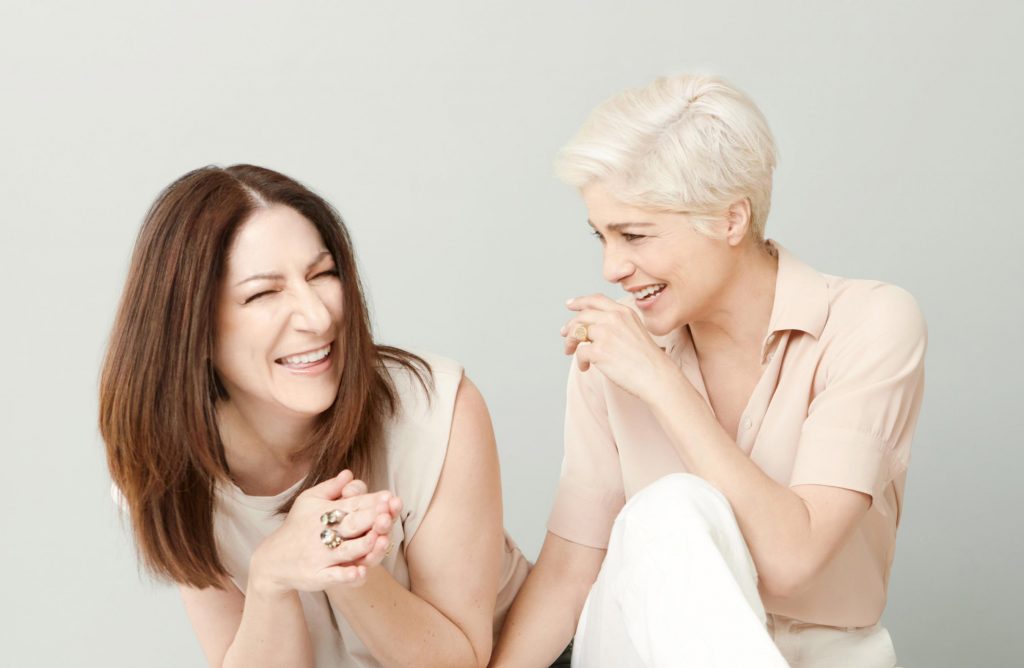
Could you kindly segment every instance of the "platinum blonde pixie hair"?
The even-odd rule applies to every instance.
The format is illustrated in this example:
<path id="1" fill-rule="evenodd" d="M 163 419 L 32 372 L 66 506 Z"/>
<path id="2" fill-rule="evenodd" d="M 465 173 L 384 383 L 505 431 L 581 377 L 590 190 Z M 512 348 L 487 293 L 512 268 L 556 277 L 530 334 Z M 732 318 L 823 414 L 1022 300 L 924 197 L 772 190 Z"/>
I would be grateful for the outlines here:
<path id="1" fill-rule="evenodd" d="M 646 87 L 626 90 L 601 104 L 592 113 L 575 138 L 561 150 L 556 161 L 556 173 L 563 181 L 580 188 L 599 182 L 621 201 L 641 208 L 689 214 L 695 229 L 714 237 L 716 224 L 731 204 L 745 197 L 750 201 L 752 238 L 762 242 L 770 205 L 773 172 L 776 162 L 776 146 L 765 117 L 748 96 L 715 76 L 682 75 L 658 79 Z"/>

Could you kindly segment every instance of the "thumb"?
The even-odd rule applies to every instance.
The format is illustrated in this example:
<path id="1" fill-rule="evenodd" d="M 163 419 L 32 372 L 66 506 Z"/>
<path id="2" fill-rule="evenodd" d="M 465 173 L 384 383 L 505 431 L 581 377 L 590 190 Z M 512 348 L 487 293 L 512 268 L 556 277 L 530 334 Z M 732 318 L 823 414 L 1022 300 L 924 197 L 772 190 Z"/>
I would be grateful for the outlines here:
<path id="1" fill-rule="evenodd" d="M 332 500 L 340 499 L 345 486 L 353 480 L 354 476 L 350 470 L 346 469 L 335 476 L 331 478 L 321 482 L 307 490 L 310 496 Z"/>
<path id="2" fill-rule="evenodd" d="M 366 580 L 367 569 L 365 565 L 337 565 L 325 568 L 320 573 L 320 577 L 321 581 L 325 587 L 335 584 L 347 584 L 353 586 L 359 586 Z"/>

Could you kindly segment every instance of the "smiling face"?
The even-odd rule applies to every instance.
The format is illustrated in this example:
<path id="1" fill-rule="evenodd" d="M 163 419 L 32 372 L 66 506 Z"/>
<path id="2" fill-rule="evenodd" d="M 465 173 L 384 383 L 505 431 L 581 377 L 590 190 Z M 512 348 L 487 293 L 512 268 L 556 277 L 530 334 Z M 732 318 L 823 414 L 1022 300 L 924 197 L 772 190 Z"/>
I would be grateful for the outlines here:
<path id="1" fill-rule="evenodd" d="M 258 209 L 238 230 L 227 256 L 226 274 L 220 289 L 213 362 L 230 400 L 243 410 L 281 412 L 293 416 L 315 416 L 326 410 L 336 399 L 343 366 L 339 341 L 343 314 L 342 288 L 335 264 L 314 224 L 288 206 L 276 205 Z"/>
<path id="2" fill-rule="evenodd" d="M 588 211 L 590 223 L 603 244 L 603 273 L 606 280 L 620 285 L 632 295 L 648 330 L 654 335 L 664 335 L 689 323 L 713 317 L 738 263 L 737 245 L 743 238 L 713 238 L 694 229 L 686 214 L 651 211 L 620 202 L 601 183 L 594 183 L 581 190 Z M 723 232 L 729 227 L 723 218 Z"/>

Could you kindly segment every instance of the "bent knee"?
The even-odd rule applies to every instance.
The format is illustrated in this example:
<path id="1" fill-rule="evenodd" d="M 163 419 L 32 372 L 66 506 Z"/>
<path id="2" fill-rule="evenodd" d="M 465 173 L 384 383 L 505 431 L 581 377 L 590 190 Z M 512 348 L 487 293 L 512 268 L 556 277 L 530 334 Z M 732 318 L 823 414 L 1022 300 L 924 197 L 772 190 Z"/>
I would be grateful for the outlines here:
<path id="1" fill-rule="evenodd" d="M 703 507 L 716 507 L 724 504 L 727 508 L 729 503 L 720 491 L 701 477 L 686 473 L 674 473 L 662 477 L 641 490 L 630 499 L 629 505 L 670 504 L 675 508 L 684 507 L 693 507 L 698 510 Z"/>
<path id="2" fill-rule="evenodd" d="M 656 523 L 665 526 L 684 524 L 688 525 L 697 524 L 704 527 L 718 524 L 724 517 L 732 517 L 731 507 L 722 493 L 704 479 L 688 473 L 674 473 L 661 478 L 639 491 L 629 500 L 620 513 L 620 518 L 628 522 Z"/>

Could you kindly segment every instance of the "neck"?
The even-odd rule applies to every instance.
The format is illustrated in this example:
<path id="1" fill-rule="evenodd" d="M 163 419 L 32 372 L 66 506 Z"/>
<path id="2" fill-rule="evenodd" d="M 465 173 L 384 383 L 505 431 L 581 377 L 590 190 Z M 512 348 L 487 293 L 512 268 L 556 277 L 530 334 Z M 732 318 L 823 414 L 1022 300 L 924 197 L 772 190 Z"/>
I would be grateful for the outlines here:
<path id="1" fill-rule="evenodd" d="M 718 294 L 712 298 L 712 308 L 700 318 L 689 324 L 694 346 L 698 353 L 724 352 L 759 353 L 768 328 L 774 303 L 778 261 L 777 255 L 770 251 L 766 243 L 751 243 L 745 245 L 736 261 L 732 274 Z"/>
<path id="2" fill-rule="evenodd" d="M 315 426 L 315 419 L 307 416 L 284 416 L 254 406 L 244 405 L 236 401 L 223 401 L 217 406 L 218 425 L 232 479 L 248 494 L 272 495 L 286 488 L 303 476 L 308 468 L 308 462 L 300 461 L 297 456 Z"/>

